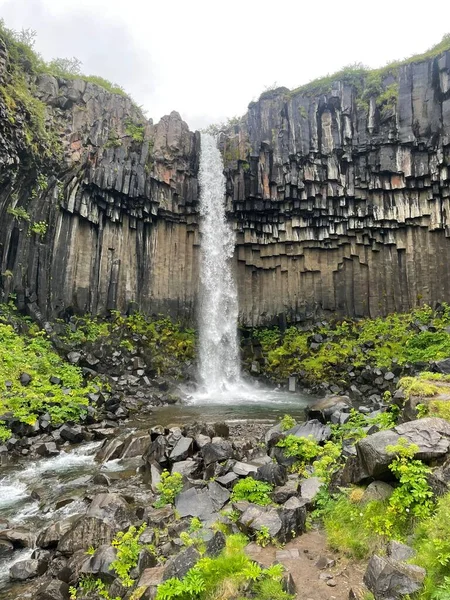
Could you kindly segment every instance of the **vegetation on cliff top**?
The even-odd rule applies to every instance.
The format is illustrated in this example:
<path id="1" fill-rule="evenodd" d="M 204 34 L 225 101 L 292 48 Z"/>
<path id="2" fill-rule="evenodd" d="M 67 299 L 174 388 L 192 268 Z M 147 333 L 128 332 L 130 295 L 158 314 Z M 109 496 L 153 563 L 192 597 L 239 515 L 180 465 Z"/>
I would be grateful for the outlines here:
<path id="1" fill-rule="evenodd" d="M 4 44 L 8 57 L 5 76 L 0 84 L 0 93 L 3 99 L 7 112 L 7 118 L 11 124 L 23 126 L 24 136 L 24 143 L 35 159 L 48 158 L 59 159 L 62 153 L 61 144 L 56 131 L 47 120 L 46 104 L 36 97 L 36 80 L 38 76 L 45 73 L 65 79 L 81 79 L 99 86 L 111 93 L 129 97 L 121 87 L 99 76 L 83 75 L 81 71 L 81 63 L 77 58 L 67 59 L 56 58 L 48 63 L 33 49 L 36 33 L 29 29 L 18 32 L 6 27 L 3 20 L 0 20 L 0 42 Z M 135 128 L 133 132 L 133 140 L 138 133 Z"/>
<path id="2" fill-rule="evenodd" d="M 270 98 L 283 93 L 287 97 L 292 97 L 297 95 L 314 96 L 330 93 L 335 83 L 340 82 L 353 86 L 356 91 L 358 107 L 368 110 L 368 102 L 371 97 L 375 98 L 377 107 L 382 111 L 382 115 L 388 109 L 392 108 L 396 103 L 398 98 L 398 84 L 399 68 L 408 64 L 416 63 L 435 58 L 444 52 L 450 50 L 450 34 L 445 34 L 441 41 L 430 48 L 425 52 L 411 56 L 402 60 L 391 61 L 383 67 L 376 69 L 372 69 L 358 62 L 344 67 L 336 72 L 313 80 L 290 91 L 282 87 L 272 87 L 266 90 L 259 96 L 259 100 Z"/>
<path id="3" fill-rule="evenodd" d="M 392 368 L 409 364 L 434 361 L 450 356 L 450 334 L 447 329 L 450 325 L 450 306 L 445 303 L 435 310 L 426 305 L 406 313 L 394 313 L 384 318 L 364 319 L 359 321 L 345 320 L 333 323 L 324 323 L 313 329 L 301 330 L 294 326 L 290 327 L 283 333 L 277 328 L 255 330 L 252 334 L 260 341 L 263 353 L 262 372 L 274 381 L 282 381 L 293 374 L 298 374 L 307 384 L 316 384 L 325 381 L 343 384 L 351 383 L 351 371 L 369 365 L 376 368 Z"/>

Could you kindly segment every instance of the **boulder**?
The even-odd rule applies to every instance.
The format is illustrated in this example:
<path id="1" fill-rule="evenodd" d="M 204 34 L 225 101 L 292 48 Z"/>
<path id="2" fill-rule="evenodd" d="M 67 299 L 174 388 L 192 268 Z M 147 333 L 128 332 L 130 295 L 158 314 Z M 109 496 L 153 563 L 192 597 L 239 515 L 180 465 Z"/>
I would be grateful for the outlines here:
<path id="1" fill-rule="evenodd" d="M 294 427 L 284 432 L 286 436 L 287 435 L 293 435 L 297 437 L 303 437 L 307 438 L 310 437 L 319 443 L 326 441 L 331 437 L 331 430 L 329 426 L 322 424 L 318 419 L 313 419 L 303 424 L 294 426 Z"/>
<path id="2" fill-rule="evenodd" d="M 172 473 L 176 472 L 182 475 L 187 478 L 195 478 L 200 476 L 201 472 L 201 464 L 197 461 L 190 458 L 189 459 L 176 462 L 172 465 Z"/>
<path id="3" fill-rule="evenodd" d="M 193 546 L 189 546 L 177 554 L 176 556 L 172 557 L 166 562 L 164 571 L 163 580 L 166 581 L 166 580 L 174 577 L 182 579 L 191 568 L 197 563 L 201 556 L 197 549 Z"/>
<path id="4" fill-rule="evenodd" d="M 95 456 L 95 460 L 102 463 L 111 460 L 117 459 L 121 456 L 124 446 L 124 441 L 118 438 L 108 440 L 107 438 Z"/>
<path id="5" fill-rule="evenodd" d="M 416 553 L 414 549 L 400 542 L 394 540 L 388 541 L 387 549 L 387 553 L 388 557 L 394 560 L 402 562 L 403 561 L 407 561 L 415 556 Z"/>
<path id="6" fill-rule="evenodd" d="M 43 575 L 46 571 L 48 567 L 48 563 L 44 560 L 32 559 L 27 560 L 19 561 L 12 565 L 9 571 L 9 575 L 11 580 L 22 581 L 33 578 Z"/>
<path id="7" fill-rule="evenodd" d="M 206 543 L 205 555 L 210 557 L 214 557 L 218 555 L 225 547 L 226 543 L 226 538 L 224 534 L 220 531 L 216 531 L 212 537 Z"/>
<path id="8" fill-rule="evenodd" d="M 230 472 L 216 478 L 216 482 L 225 487 L 231 487 L 234 482 L 238 479 L 238 477 L 234 472 Z"/>
<path id="9" fill-rule="evenodd" d="M 236 461 L 236 462 L 233 467 L 232 470 L 236 475 L 245 477 L 249 475 L 253 475 L 257 471 L 258 467 L 244 462 Z"/>
<path id="10" fill-rule="evenodd" d="M 72 443 L 78 443 L 82 442 L 85 438 L 85 434 L 82 427 L 79 425 L 72 426 L 68 425 L 63 425 L 59 430 L 60 436 L 64 441 L 68 441 Z"/>
<path id="11" fill-rule="evenodd" d="M 104 493 L 95 496 L 86 514 L 78 519 L 64 535 L 60 539 L 57 547 L 59 552 L 63 554 L 71 554 L 80 549 L 85 549 L 92 545 L 97 546 L 110 543 L 117 532 L 121 530 L 125 530 L 130 524 L 129 512 L 128 505 L 124 499 L 117 494 L 109 493 Z"/>
<path id="12" fill-rule="evenodd" d="M 181 437 L 176 443 L 171 452 L 169 458 L 173 461 L 182 461 L 186 459 L 193 454 L 193 439 L 189 437 Z"/>
<path id="13" fill-rule="evenodd" d="M 69 586 L 67 583 L 57 579 L 52 579 L 44 582 L 38 590 L 34 598 L 36 600 L 69 600 Z"/>
<path id="14" fill-rule="evenodd" d="M 425 569 L 417 566 L 403 563 L 388 557 L 381 557 L 374 554 L 369 561 L 364 577 L 364 582 L 367 587 L 374 595 L 376 600 L 397 600 L 413 594 L 421 589 L 426 573 Z"/>
<path id="15" fill-rule="evenodd" d="M 329 396 L 316 401 L 308 406 L 306 410 L 308 419 L 317 419 L 324 423 L 330 420 L 332 415 L 337 412 L 340 413 L 343 411 L 349 412 L 352 406 L 349 396 Z"/>
<path id="16" fill-rule="evenodd" d="M 288 480 L 285 485 L 276 487 L 270 495 L 273 502 L 277 504 L 283 504 L 290 498 L 299 495 L 298 482 L 297 480 Z"/>
<path id="17" fill-rule="evenodd" d="M 144 594 L 141 598 L 144 600 L 154 600 L 157 590 L 158 585 L 162 583 L 164 579 L 165 565 L 155 567 L 146 569 L 145 569 L 142 574 L 139 580 L 137 588 L 144 588 L 145 590 Z"/>
<path id="18" fill-rule="evenodd" d="M 79 572 L 82 575 L 93 575 L 101 577 L 102 580 L 110 582 L 115 578 L 114 572 L 110 568 L 112 562 L 116 560 L 117 554 L 117 549 L 108 544 L 106 544 L 98 547 L 93 555 L 88 557 L 81 566 Z"/>
<path id="19" fill-rule="evenodd" d="M 311 478 L 303 479 L 300 483 L 300 487 L 301 497 L 309 500 L 312 506 L 316 497 L 323 485 L 323 481 L 317 477 L 309 477 Z"/>
<path id="20" fill-rule="evenodd" d="M 125 459 L 130 458 L 134 458 L 138 456 L 143 456 L 151 445 L 151 439 L 149 434 L 133 434 L 127 438 L 124 442 L 123 448 L 119 457 Z"/>
<path id="21" fill-rule="evenodd" d="M 242 507 L 243 510 L 237 522 L 238 526 L 245 533 L 254 535 L 263 528 L 267 528 L 270 535 L 281 543 L 285 543 L 305 531 L 306 513 L 305 503 L 292 496 L 283 506 L 278 508 L 269 506 L 264 507 L 249 503 L 235 503 L 234 505 L 238 510 Z"/>
<path id="22" fill-rule="evenodd" d="M 207 520 L 215 511 L 213 501 L 208 491 L 206 490 L 199 490 L 195 488 L 191 488 L 178 494 L 175 500 L 175 507 L 181 518 L 188 516 L 194 517 L 195 516 Z"/>
<path id="23" fill-rule="evenodd" d="M 370 483 L 365 490 L 361 500 L 362 503 L 366 503 L 372 501 L 384 501 L 389 499 L 395 489 L 392 486 L 385 482 L 379 481 L 375 481 Z"/>
<path id="24" fill-rule="evenodd" d="M 152 443 L 143 456 L 144 460 L 148 462 L 155 462 L 159 464 L 163 464 L 167 462 L 166 453 L 167 443 L 166 439 L 163 435 L 159 435 Z"/>
<path id="25" fill-rule="evenodd" d="M 55 548 L 62 536 L 70 530 L 76 517 L 70 517 L 60 521 L 58 521 L 43 529 L 38 535 L 36 545 L 41 548 Z"/>
<path id="26" fill-rule="evenodd" d="M 201 449 L 201 454 L 206 466 L 214 462 L 223 461 L 233 457 L 233 449 L 231 444 L 229 441 L 221 439 L 204 445 Z"/>
<path id="27" fill-rule="evenodd" d="M 395 427 L 394 430 L 400 436 L 407 439 L 410 443 L 419 446 L 419 450 L 415 457 L 421 460 L 431 460 L 444 455 L 449 451 L 450 443 L 450 422 L 444 419 L 433 417 L 426 417 L 421 419 L 404 423 Z"/>
<path id="28" fill-rule="evenodd" d="M 386 451 L 386 446 L 397 444 L 400 436 L 393 430 L 380 431 L 358 441 L 356 445 L 357 456 L 361 467 L 361 471 L 358 475 L 358 480 L 353 483 L 369 477 L 375 477 L 383 474 L 387 472 L 388 468 L 394 457 Z"/>
<path id="29" fill-rule="evenodd" d="M 278 464 L 273 462 L 270 462 L 258 468 L 255 475 L 253 477 L 257 480 L 266 482 L 274 486 L 282 486 L 286 483 L 287 479 L 287 471 L 286 467 L 282 464 Z"/>
<path id="30" fill-rule="evenodd" d="M 44 457 L 49 457 L 58 455 L 59 451 L 57 447 L 55 442 L 45 442 L 47 443 L 42 443 L 35 446 L 34 450 L 37 455 Z"/>
<path id="31" fill-rule="evenodd" d="M 222 487 L 219 483 L 215 482 L 210 482 L 207 487 L 210 498 L 215 512 L 220 511 L 223 507 L 229 500 L 231 495 L 229 491 L 224 487 Z"/>
<path id="32" fill-rule="evenodd" d="M 450 374 L 450 358 L 446 358 L 435 362 L 433 364 L 433 370 L 440 373 L 445 374 Z"/>
<path id="33" fill-rule="evenodd" d="M 32 548 L 34 545 L 34 540 L 35 536 L 31 531 L 24 527 L 15 527 L 17 528 L 5 529 L 0 531 L 0 541 L 4 540 L 13 544 L 14 548 Z"/>

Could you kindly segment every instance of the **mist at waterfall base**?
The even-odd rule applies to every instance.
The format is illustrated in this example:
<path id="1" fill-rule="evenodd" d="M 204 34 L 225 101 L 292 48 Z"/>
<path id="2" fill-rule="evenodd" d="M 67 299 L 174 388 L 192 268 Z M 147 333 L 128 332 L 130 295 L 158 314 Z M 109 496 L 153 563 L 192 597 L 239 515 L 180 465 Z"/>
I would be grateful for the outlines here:
<path id="1" fill-rule="evenodd" d="M 238 298 L 237 287 L 233 271 L 233 257 L 235 245 L 234 233 L 226 217 L 225 194 L 225 181 L 222 157 L 213 136 L 202 133 L 199 175 L 200 189 L 201 247 L 199 328 L 199 382 L 195 390 L 187 393 L 187 404 L 207 408 L 208 412 L 221 412 L 224 417 L 252 413 L 252 409 L 257 409 L 259 414 L 276 411 L 286 412 L 290 407 L 302 410 L 310 400 L 306 395 L 294 394 L 265 386 L 245 378 L 241 372 L 238 333 Z"/>

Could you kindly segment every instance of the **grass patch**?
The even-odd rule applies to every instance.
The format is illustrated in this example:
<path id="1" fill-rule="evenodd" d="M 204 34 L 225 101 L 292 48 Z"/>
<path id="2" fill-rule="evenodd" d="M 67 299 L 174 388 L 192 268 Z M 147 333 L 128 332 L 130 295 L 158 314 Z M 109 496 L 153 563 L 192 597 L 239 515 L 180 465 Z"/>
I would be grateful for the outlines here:
<path id="1" fill-rule="evenodd" d="M 410 561 L 426 569 L 427 573 L 423 590 L 420 596 L 421 600 L 444 600 L 447 596 L 434 596 L 435 592 L 441 587 L 447 586 L 446 592 L 450 591 L 450 538 L 450 494 L 446 494 L 438 500 L 434 515 L 420 523 L 416 530 L 413 545 L 417 553 L 416 557 Z"/>

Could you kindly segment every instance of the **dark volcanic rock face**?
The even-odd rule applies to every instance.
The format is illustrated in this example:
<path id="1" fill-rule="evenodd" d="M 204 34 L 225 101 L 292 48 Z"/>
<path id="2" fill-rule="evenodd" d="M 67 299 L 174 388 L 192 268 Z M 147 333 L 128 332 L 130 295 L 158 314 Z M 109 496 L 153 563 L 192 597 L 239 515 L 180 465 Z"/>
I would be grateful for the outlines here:
<path id="1" fill-rule="evenodd" d="M 433 302 L 449 298 L 447 219 L 450 190 L 450 51 L 435 59 L 400 66 L 394 102 L 383 106 L 375 96 L 362 99 L 353 85 L 337 81 L 325 93 L 277 89 L 251 104 L 247 115 L 220 138 L 227 175 L 227 207 L 238 236 L 235 255 L 241 321 L 250 325 L 262 324 L 283 313 L 293 321 L 328 312 L 358 316 L 375 316 L 408 309 L 420 301 Z M 0 97 L 0 260 L 1 284 L 6 295 L 15 291 L 21 304 L 48 317 L 73 312 L 103 313 L 112 307 L 123 311 L 134 306 L 151 313 L 161 312 L 188 319 L 194 318 L 198 280 L 198 170 L 201 136 L 191 132 L 175 111 L 154 126 L 126 97 L 110 93 L 91 83 L 42 75 L 35 81 L 35 93 L 47 106 L 47 124 L 62 142 L 64 159 L 37 168 L 23 144 L 23 123 L 9 123 Z M 7 80 L 7 54 L 0 52 L 0 79 Z M 33 232 L 34 223 L 48 224 L 44 234 Z M 29 222 L 13 212 L 23 207 L 29 215 Z M 386 77 L 384 89 L 397 83 Z"/>

